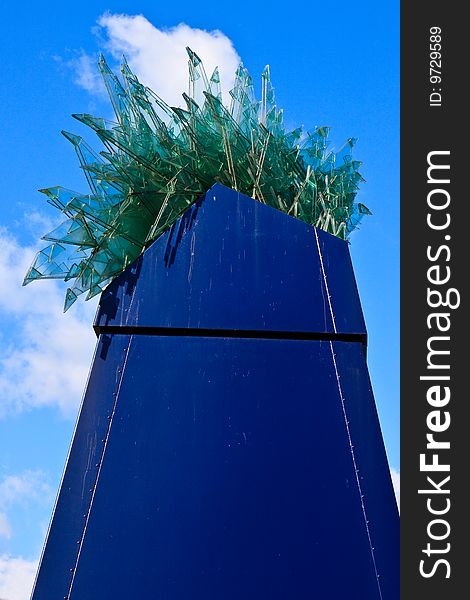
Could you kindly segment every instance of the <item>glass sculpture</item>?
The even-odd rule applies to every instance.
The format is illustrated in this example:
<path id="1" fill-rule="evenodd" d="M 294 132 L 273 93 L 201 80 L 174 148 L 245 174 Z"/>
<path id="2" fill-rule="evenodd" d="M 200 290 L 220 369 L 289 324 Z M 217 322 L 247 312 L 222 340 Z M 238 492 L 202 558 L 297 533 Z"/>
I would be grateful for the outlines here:
<path id="1" fill-rule="evenodd" d="M 83 292 L 87 300 L 100 293 L 111 279 L 121 272 L 181 216 L 183 212 L 217 182 L 344 239 L 356 228 L 363 215 L 371 213 L 363 204 L 356 202 L 358 184 L 363 180 L 358 170 L 361 163 L 352 158 L 351 151 L 355 141 L 351 137 L 337 153 L 328 149 L 328 127 L 320 127 L 311 132 L 285 130 L 282 110 L 277 109 L 268 66 L 263 72 L 261 101 L 256 100 L 252 78 L 242 64 L 238 68 L 228 107 L 223 104 L 217 67 L 208 79 L 200 58 L 189 47 L 189 94 L 183 93 L 186 108 L 171 107 L 151 90 L 140 83 L 124 59 L 121 66 L 122 80 L 116 76 L 101 56 L 99 65 L 116 117 L 115 123 L 83 113 L 72 116 L 96 132 L 105 149 L 97 155 L 79 136 L 61 132 L 73 144 L 90 188 L 90 194 L 80 194 L 61 187 L 42 189 L 49 202 L 63 213 L 67 220 L 42 238 L 51 243 L 38 253 L 26 275 L 23 284 L 39 279 L 55 278 L 74 282 L 67 290 L 64 310 L 68 309 Z"/>

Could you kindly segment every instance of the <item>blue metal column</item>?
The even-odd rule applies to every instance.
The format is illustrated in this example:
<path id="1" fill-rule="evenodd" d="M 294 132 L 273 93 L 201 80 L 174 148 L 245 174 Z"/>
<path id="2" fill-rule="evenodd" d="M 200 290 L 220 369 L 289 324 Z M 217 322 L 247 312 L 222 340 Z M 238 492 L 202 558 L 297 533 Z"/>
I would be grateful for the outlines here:
<path id="1" fill-rule="evenodd" d="M 217 184 L 103 293 L 95 324 L 99 342 L 33 595 L 33 600 L 148 598 L 167 600 L 298 600 L 325 599 L 390 600 L 398 598 L 398 515 L 365 359 L 366 333 L 348 250 L 347 243 Z"/>

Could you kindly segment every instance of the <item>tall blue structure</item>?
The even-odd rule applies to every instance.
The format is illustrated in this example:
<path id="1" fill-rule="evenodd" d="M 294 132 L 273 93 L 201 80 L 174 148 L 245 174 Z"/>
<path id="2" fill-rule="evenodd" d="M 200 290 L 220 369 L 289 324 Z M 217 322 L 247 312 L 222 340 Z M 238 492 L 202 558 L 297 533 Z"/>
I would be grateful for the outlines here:
<path id="1" fill-rule="evenodd" d="M 396 600 L 399 596 L 398 565 L 398 515 L 366 364 L 366 332 L 346 242 L 217 184 L 103 292 L 95 323 L 97 348 L 33 594 L 33 600 L 77 600 L 151 598 L 166 600 Z"/>

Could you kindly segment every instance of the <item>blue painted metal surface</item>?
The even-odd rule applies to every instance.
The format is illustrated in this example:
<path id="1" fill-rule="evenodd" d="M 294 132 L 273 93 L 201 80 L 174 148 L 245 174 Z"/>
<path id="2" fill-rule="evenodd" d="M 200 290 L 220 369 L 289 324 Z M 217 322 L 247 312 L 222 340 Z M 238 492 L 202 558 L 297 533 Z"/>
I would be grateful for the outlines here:
<path id="1" fill-rule="evenodd" d="M 346 243 L 218 185 L 104 292 L 95 325 L 99 335 L 97 351 L 33 596 L 34 600 L 142 598 L 225 600 L 337 599 L 394 600 L 398 597 L 398 516 L 364 354 L 365 329 Z"/>
<path id="2" fill-rule="evenodd" d="M 399 598 L 398 556 L 399 548 L 399 519 L 394 496 L 391 490 L 390 476 L 387 462 L 371 385 L 364 355 L 358 344 L 347 344 L 332 341 L 332 346 L 338 371 L 345 412 L 348 423 L 348 433 L 351 439 L 361 492 L 363 496 L 364 510 L 367 517 L 369 534 L 375 550 L 374 555 L 377 571 L 381 576 L 381 585 L 383 592 L 383 598 Z"/>
<path id="3" fill-rule="evenodd" d="M 365 327 L 346 242 L 320 231 L 317 236 L 313 227 L 229 189 L 217 184 L 166 233 L 157 240 L 133 266 L 115 279 L 102 295 L 95 326 L 123 326 L 226 329 L 316 332 L 334 332 L 319 252 L 321 244 L 323 256 L 323 266 L 329 274 L 330 294 L 336 321 L 337 333 L 365 334 Z"/>
<path id="4" fill-rule="evenodd" d="M 77 424 L 54 512 L 43 553 L 33 596 L 35 600 L 63 599 L 67 594 L 71 578 L 71 569 L 77 556 L 97 476 L 98 466 L 101 461 L 109 425 L 109 417 L 112 412 L 116 396 L 117 384 L 116 369 L 125 359 L 126 339 L 117 335 L 111 348 L 109 336 L 100 336 L 90 374 L 89 381 Z M 104 365 L 117 365 L 109 369 Z"/>

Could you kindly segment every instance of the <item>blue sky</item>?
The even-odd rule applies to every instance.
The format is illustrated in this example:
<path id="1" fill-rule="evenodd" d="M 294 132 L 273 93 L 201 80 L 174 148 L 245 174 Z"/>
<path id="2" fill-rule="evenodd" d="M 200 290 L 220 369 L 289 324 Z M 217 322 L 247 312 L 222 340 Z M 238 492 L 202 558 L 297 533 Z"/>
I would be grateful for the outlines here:
<path id="1" fill-rule="evenodd" d="M 209 62 L 216 61 L 228 73 L 240 57 L 257 82 L 264 66 L 269 63 L 277 98 L 289 127 L 331 125 L 331 144 L 338 149 L 349 136 L 359 138 L 354 155 L 364 163 L 362 172 L 366 180 L 358 197 L 374 213 L 351 238 L 351 251 L 369 334 L 369 368 L 391 468 L 399 469 L 399 2 L 381 3 L 363 0 L 358 2 L 276 4 L 195 2 L 181 1 L 177 3 L 131 2 L 87 2 L 67 9 L 64 3 L 9 3 L 3 10 L 6 25 L 0 42 L 2 59 L 0 169 L 3 196 L 0 213 L 0 599 L 13 600 L 27 598 L 63 468 L 94 345 L 91 327 L 94 305 L 80 301 L 64 316 L 61 311 L 63 286 L 41 281 L 21 289 L 20 281 L 40 238 L 58 219 L 36 189 L 59 184 L 82 192 L 87 189 L 71 146 L 60 134 L 61 128 L 83 134 L 92 145 L 96 142 L 70 115 L 80 111 L 110 117 L 110 109 L 96 78 L 95 62 L 101 50 L 113 65 L 123 49 L 141 78 L 165 98 L 181 88 L 175 73 L 187 73 L 180 49 L 187 44 Z"/>

